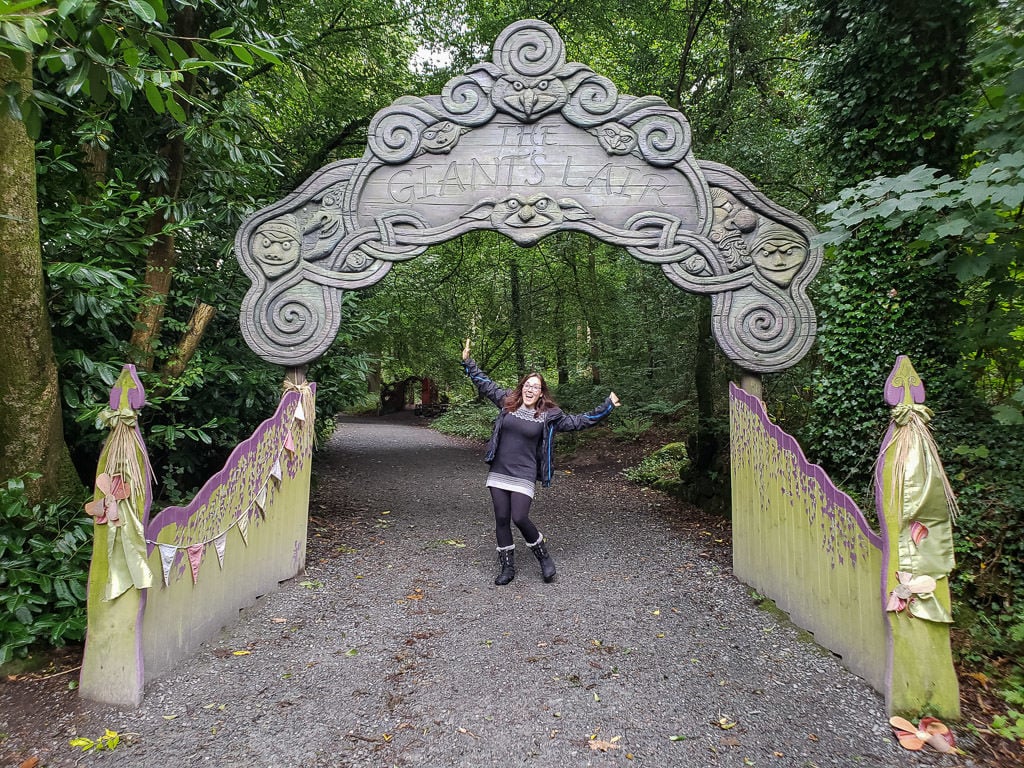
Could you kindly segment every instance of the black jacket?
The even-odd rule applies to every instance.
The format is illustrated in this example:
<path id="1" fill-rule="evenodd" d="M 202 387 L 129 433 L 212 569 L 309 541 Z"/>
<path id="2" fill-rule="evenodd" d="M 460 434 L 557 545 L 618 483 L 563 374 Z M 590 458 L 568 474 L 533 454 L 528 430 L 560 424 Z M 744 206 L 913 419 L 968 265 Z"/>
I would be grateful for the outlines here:
<path id="1" fill-rule="evenodd" d="M 567 414 L 557 407 L 543 413 L 543 430 L 537 453 L 538 479 L 545 488 L 550 486 L 553 476 L 553 466 L 554 436 L 556 432 L 576 431 L 593 427 L 610 414 L 614 407 L 609 396 L 601 406 L 585 414 Z M 479 393 L 493 402 L 499 409 L 503 409 L 505 398 L 510 390 L 500 387 L 490 380 L 472 359 L 463 360 L 463 369 L 476 386 Z M 493 461 L 500 439 L 501 425 L 502 421 L 500 417 L 495 419 L 492 435 L 488 443 L 484 460 L 489 464 Z"/>

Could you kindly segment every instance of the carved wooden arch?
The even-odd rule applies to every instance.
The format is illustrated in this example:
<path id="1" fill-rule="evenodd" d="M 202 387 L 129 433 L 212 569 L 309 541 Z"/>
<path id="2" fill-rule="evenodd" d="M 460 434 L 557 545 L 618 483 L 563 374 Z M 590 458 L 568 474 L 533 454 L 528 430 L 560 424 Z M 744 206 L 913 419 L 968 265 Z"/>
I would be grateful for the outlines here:
<path id="1" fill-rule="evenodd" d="M 770 201 L 735 169 L 694 158 L 687 119 L 658 97 L 620 95 L 612 82 L 580 63 L 566 63 L 563 43 L 554 28 L 539 20 L 523 20 L 506 27 L 495 43 L 491 62 L 480 62 L 446 84 L 440 96 L 403 96 L 373 117 L 363 158 L 338 161 L 319 170 L 288 197 L 255 213 L 243 223 L 236 236 L 236 256 L 253 284 L 242 302 L 241 325 L 246 342 L 263 360 L 291 367 L 303 366 L 324 354 L 340 329 L 342 292 L 375 284 L 398 262 L 414 258 L 430 247 L 475 230 L 495 230 L 528 247 L 554 232 L 576 231 L 624 248 L 636 259 L 660 266 L 669 280 L 686 291 L 711 295 L 714 336 L 726 355 L 747 371 L 769 372 L 787 369 L 804 356 L 815 339 L 816 319 L 805 290 L 821 264 L 821 249 L 810 245 L 814 229 L 806 220 Z"/>

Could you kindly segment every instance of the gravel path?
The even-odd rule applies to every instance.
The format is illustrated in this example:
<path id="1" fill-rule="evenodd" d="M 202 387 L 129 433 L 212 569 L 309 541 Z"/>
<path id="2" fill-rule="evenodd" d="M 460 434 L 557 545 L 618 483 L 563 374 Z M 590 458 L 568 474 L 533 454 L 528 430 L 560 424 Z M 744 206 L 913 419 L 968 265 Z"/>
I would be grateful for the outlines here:
<path id="1" fill-rule="evenodd" d="M 966 764 L 953 758 L 904 752 L 893 742 L 880 697 L 797 629 L 757 606 L 754 596 L 730 574 L 727 543 L 709 523 L 659 494 L 639 489 L 621 478 L 614 463 L 581 461 L 535 498 L 533 517 L 547 537 L 560 574 L 553 584 L 542 583 L 538 566 L 516 532 L 519 573 L 510 586 L 496 588 L 493 529 L 480 446 L 445 438 L 402 414 L 386 419 L 347 419 L 318 458 L 314 474 L 307 572 L 242 612 L 239 621 L 184 662 L 175 673 L 151 683 L 140 709 L 124 711 L 84 703 L 63 687 L 0 684 L 0 755 L 16 761 L 38 754 L 42 766 L 390 767 L 579 766 L 787 766 L 804 768 Z M 67 745 L 75 733 L 96 738 L 107 727 L 123 735 L 114 753 L 85 754 Z M 21 719 L 34 711 L 31 730 Z M 11 705 L 14 688 L 22 706 Z"/>

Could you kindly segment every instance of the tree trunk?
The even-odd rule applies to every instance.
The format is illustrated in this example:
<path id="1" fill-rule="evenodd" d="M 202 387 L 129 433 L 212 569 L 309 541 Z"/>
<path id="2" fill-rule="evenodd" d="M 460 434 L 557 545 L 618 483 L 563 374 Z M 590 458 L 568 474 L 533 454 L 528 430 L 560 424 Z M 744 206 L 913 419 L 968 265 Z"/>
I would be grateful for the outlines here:
<path id="1" fill-rule="evenodd" d="M 511 321 L 516 365 L 519 377 L 526 375 L 525 347 L 522 314 L 522 304 L 520 286 L 520 273 L 518 263 L 514 257 L 510 263 Z"/>
<path id="2" fill-rule="evenodd" d="M 136 317 L 130 344 L 134 354 L 136 364 L 141 370 L 152 371 L 154 363 L 154 347 L 160 333 L 160 328 L 170 290 L 173 270 L 176 266 L 178 258 L 173 234 L 160 235 L 147 254 L 142 304 Z M 168 178 L 162 189 L 155 190 L 154 196 L 163 195 L 174 201 L 179 193 L 184 164 L 185 149 L 184 142 L 180 136 L 167 143 L 162 152 L 168 156 Z M 166 223 L 173 223 L 171 218 L 165 219 L 163 213 L 156 213 L 147 225 L 147 234 L 154 234 L 161 231 Z"/>
<path id="3" fill-rule="evenodd" d="M 597 324 L 588 320 L 588 337 L 590 345 L 589 353 L 591 365 L 591 374 L 592 384 L 596 386 L 601 385 L 601 371 L 599 362 L 601 351 L 601 339 Z M 587 264 L 589 284 L 594 309 L 598 309 L 597 290 L 596 259 L 593 247 L 588 252 L 588 259 Z M 596 319 L 599 314 L 595 311 L 590 316 Z"/>
<path id="4" fill-rule="evenodd" d="M 147 254 L 142 303 L 136 317 L 130 344 L 138 367 L 150 372 L 154 365 L 154 348 L 160 334 L 160 328 L 170 291 L 173 270 L 178 260 L 174 236 L 165 234 L 159 237 Z M 168 158 L 167 179 L 152 190 L 151 197 L 164 197 L 173 202 L 178 199 L 185 169 L 185 141 L 179 133 L 164 145 L 160 152 Z M 186 42 L 196 37 L 199 24 L 198 15 L 194 9 L 186 7 L 175 18 L 175 35 Z M 173 214 L 158 212 L 147 225 L 147 234 L 160 233 L 166 224 L 173 223 Z M 187 74 L 182 87 L 190 93 L 195 83 L 194 75 Z M 182 106 L 188 112 L 188 104 Z"/>
<path id="5" fill-rule="evenodd" d="M 690 462 L 680 472 L 682 498 L 712 513 L 728 515 L 729 497 L 727 472 L 721 470 L 720 452 L 723 448 L 723 442 L 715 423 L 714 400 L 714 349 L 713 345 L 711 303 L 709 297 L 701 297 L 697 312 L 697 333 L 694 362 L 694 380 L 697 405 L 697 422 L 695 432 L 686 440 Z"/>
<path id="6" fill-rule="evenodd" d="M 714 353 L 712 330 L 711 303 L 707 297 L 701 297 L 698 307 L 698 338 L 695 347 L 694 370 L 694 380 L 698 415 L 696 433 L 691 437 L 690 458 L 693 470 L 699 474 L 707 474 L 713 469 L 718 448 L 718 439 L 714 429 L 714 379 L 713 375 Z"/>
<path id="7" fill-rule="evenodd" d="M 45 294 L 37 210 L 34 145 L 21 122 L 6 116 L 0 118 L 0 275 L 0 347 L 5 351 L 0 371 L 0 482 L 28 473 L 39 473 L 39 479 L 26 481 L 27 496 L 32 503 L 82 493 L 82 486 L 72 464 L 63 433 L 60 392 Z M 25 94 L 31 89 L 31 60 L 19 72 L 5 56 L 0 56 L 0 90 L 16 83 Z"/>
<path id="8" fill-rule="evenodd" d="M 190 360 L 194 354 L 206 330 L 216 313 L 216 308 L 201 302 L 193 311 L 187 328 L 180 341 L 176 352 L 162 372 L 163 378 L 175 378 L 181 375 Z"/>

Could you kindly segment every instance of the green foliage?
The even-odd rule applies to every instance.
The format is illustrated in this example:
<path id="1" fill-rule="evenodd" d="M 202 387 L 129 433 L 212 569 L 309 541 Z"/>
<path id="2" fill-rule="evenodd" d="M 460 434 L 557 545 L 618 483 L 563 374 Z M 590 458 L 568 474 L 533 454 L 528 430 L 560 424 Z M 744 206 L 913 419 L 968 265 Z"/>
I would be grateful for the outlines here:
<path id="1" fill-rule="evenodd" d="M 1010 709 L 1005 716 L 999 715 L 994 717 L 989 727 L 991 731 L 1007 739 L 1017 741 L 1024 740 L 1024 713 Z"/>
<path id="2" fill-rule="evenodd" d="M 816 50 L 812 73 L 817 103 L 813 120 L 814 140 L 811 144 L 844 185 L 856 183 L 867 176 L 882 173 L 900 173 L 922 162 L 948 171 L 955 169 L 959 156 L 960 136 L 966 113 L 963 94 L 968 75 L 968 30 L 974 7 L 972 0 L 937 0 L 927 4 L 888 0 L 805 0 L 808 23 Z"/>
<path id="3" fill-rule="evenodd" d="M 92 550 L 93 521 L 82 512 L 81 500 L 30 506 L 24 496 L 24 480 L 19 478 L 8 480 L 0 489 L 0 635 L 0 664 L 27 654 L 30 647 L 40 642 L 55 646 L 82 640 L 86 624 L 85 608 L 88 571 Z"/>
<path id="4" fill-rule="evenodd" d="M 453 405 L 448 411 L 432 421 L 431 427 L 445 434 L 477 440 L 485 441 L 489 439 L 492 433 L 494 420 L 497 414 L 496 408 L 489 402 L 476 401 Z"/>
<path id="5" fill-rule="evenodd" d="M 974 661 L 1001 656 L 1024 659 L 1024 604 L 1018 597 L 1024 593 L 1024 541 L 1014 533 L 1024 504 L 1024 438 L 1019 427 L 938 421 L 934 425 L 938 444 L 957 446 L 943 457 L 945 468 L 958 495 L 961 513 L 956 524 L 954 542 L 957 567 L 951 577 L 951 586 L 957 599 L 958 613 L 953 616 L 968 636 L 961 653 Z"/>
<path id="6" fill-rule="evenodd" d="M 813 415 L 799 436 L 814 461 L 822 464 L 847 491 L 869 499 L 873 465 L 888 422 L 888 409 L 880 393 L 898 355 L 907 354 L 927 385 L 929 406 L 938 411 L 964 407 L 956 349 L 948 343 L 956 311 L 944 272 L 938 267 L 924 267 L 907 258 L 900 234 L 875 224 L 861 226 L 855 239 L 844 245 L 842 253 L 827 261 L 814 289 L 814 301 L 819 313 L 820 329 L 812 378 L 815 401 Z"/>
<path id="7" fill-rule="evenodd" d="M 652 419 L 640 413 L 633 412 L 624 406 L 615 410 L 615 417 L 612 421 L 610 427 L 613 435 L 618 439 L 624 441 L 635 441 L 652 428 L 654 423 Z"/>
<path id="8" fill-rule="evenodd" d="M 686 445 L 680 442 L 668 444 L 646 456 L 638 465 L 624 470 L 623 474 L 631 481 L 638 484 L 655 488 L 671 494 L 679 488 L 681 472 L 688 464 L 689 460 Z"/>
<path id="9" fill-rule="evenodd" d="M 0 114 L 24 121 L 32 138 L 40 136 L 43 106 L 61 113 L 80 95 L 99 106 L 114 104 L 127 111 L 138 93 L 144 94 L 148 108 L 157 115 L 166 115 L 178 123 L 187 123 L 186 109 L 206 107 L 206 101 L 187 87 L 188 80 L 206 72 L 236 77 L 239 70 L 252 66 L 257 57 L 269 63 L 280 63 L 270 39 L 238 39 L 234 27 L 223 27 L 201 37 L 180 24 L 183 18 L 205 12 L 216 18 L 220 8 L 211 0 L 64 0 L 54 6 L 41 0 L 26 0 L 0 9 L 0 55 L 9 56 L 19 68 L 30 54 L 35 57 L 40 76 L 51 87 L 24 94 L 10 88 L 0 102 Z M 240 8 L 253 7 L 253 0 L 242 0 Z"/>
<path id="10" fill-rule="evenodd" d="M 1024 402 L 1024 368 L 1019 364 L 1024 354 L 1024 292 L 1022 288 L 1020 255 L 1024 248 L 1024 220 L 1021 215 L 1024 198 L 1024 152 L 1017 149 L 1024 124 L 1024 35 L 998 37 L 978 54 L 975 67 L 986 79 L 985 93 L 968 128 L 967 138 L 975 145 L 958 178 L 924 165 L 900 176 L 872 178 L 842 192 L 838 200 L 820 209 L 829 217 L 824 242 L 845 243 L 864 227 L 905 231 L 907 256 L 917 260 L 925 270 L 936 264 L 954 275 L 962 287 L 963 318 L 957 329 L 956 346 L 963 351 L 963 362 L 978 391 L 992 406 L 997 419 L 1005 423 L 1024 423 L 1020 410 Z"/>

